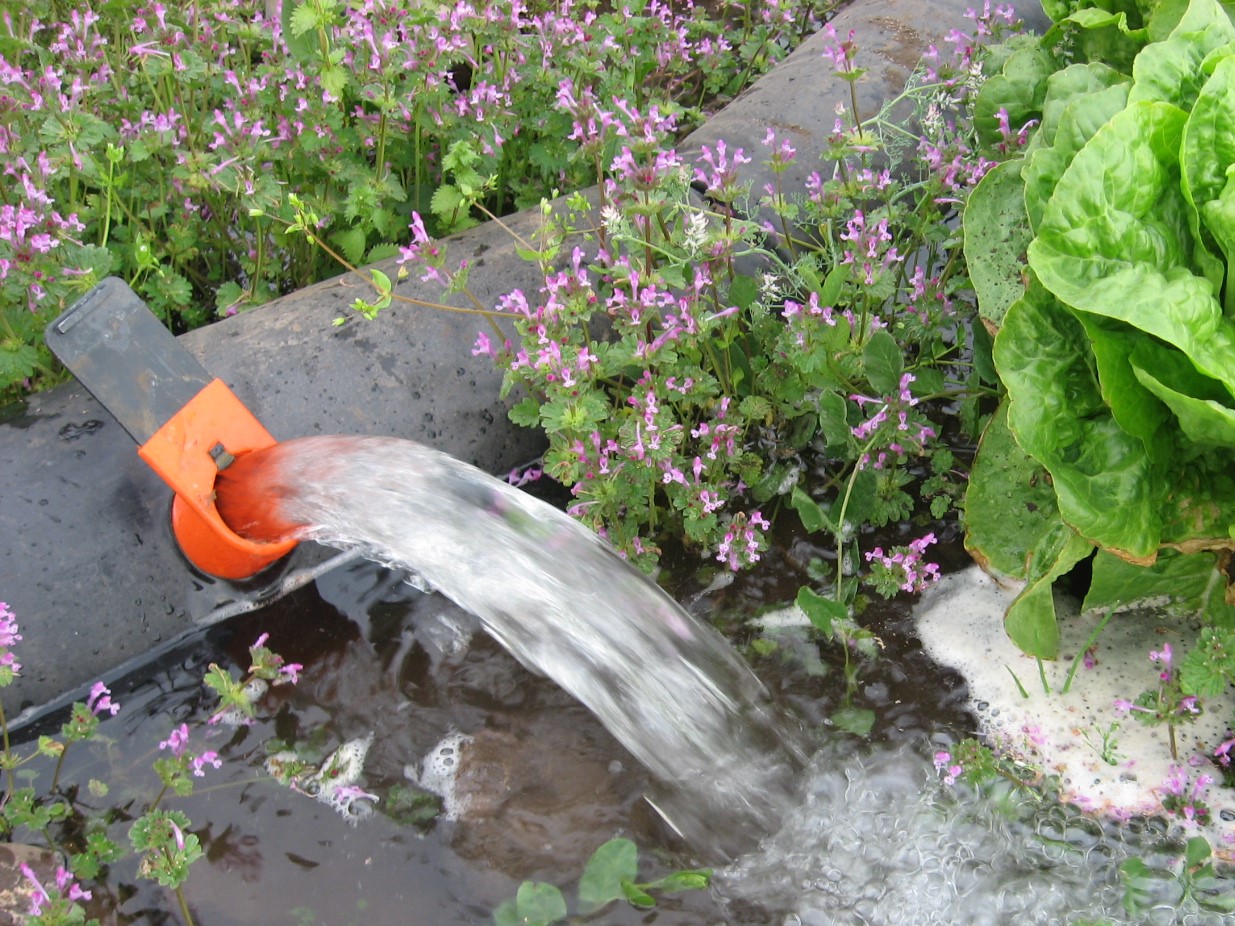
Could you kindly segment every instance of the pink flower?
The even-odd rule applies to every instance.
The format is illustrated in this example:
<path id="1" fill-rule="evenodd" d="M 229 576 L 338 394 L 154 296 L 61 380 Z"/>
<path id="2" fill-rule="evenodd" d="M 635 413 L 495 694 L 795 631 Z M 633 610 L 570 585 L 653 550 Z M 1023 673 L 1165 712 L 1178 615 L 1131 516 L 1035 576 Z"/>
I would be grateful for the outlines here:
<path id="1" fill-rule="evenodd" d="M 220 768 L 222 763 L 216 751 L 211 750 L 196 756 L 191 760 L 192 774 L 197 777 L 204 777 L 204 766 L 209 765 L 216 769 Z"/>
<path id="2" fill-rule="evenodd" d="M 178 728 L 173 729 L 166 740 L 161 741 L 159 745 L 160 750 L 168 749 L 175 758 L 181 756 L 184 751 L 188 741 L 189 735 L 189 729 L 187 724 L 182 723 Z"/>
<path id="3" fill-rule="evenodd" d="M 99 715 L 106 711 L 113 717 L 119 712 L 120 708 L 119 704 L 112 701 L 110 696 L 111 692 L 102 681 L 98 681 L 91 689 L 87 702 L 87 706 L 95 715 Z"/>

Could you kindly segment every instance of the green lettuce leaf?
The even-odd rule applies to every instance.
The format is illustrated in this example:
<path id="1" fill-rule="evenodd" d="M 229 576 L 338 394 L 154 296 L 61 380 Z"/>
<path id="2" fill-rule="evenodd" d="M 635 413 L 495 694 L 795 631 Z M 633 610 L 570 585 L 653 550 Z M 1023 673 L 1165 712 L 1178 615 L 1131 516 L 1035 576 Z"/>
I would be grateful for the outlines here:
<path id="1" fill-rule="evenodd" d="M 1235 611 L 1224 599 L 1226 583 L 1218 568 L 1218 557 L 1212 553 L 1181 554 L 1167 550 L 1153 566 L 1146 567 L 1130 564 L 1108 553 L 1100 551 L 1093 558 L 1091 583 L 1081 610 L 1103 612 L 1112 607 L 1119 609 L 1149 608 L 1173 615 L 1199 618 L 1206 622 L 1227 622 Z"/>
<path id="2" fill-rule="evenodd" d="M 1201 375 L 1183 354 L 1157 342 L 1143 340 L 1130 355 L 1130 366 L 1137 380 L 1171 410 L 1184 437 L 1198 448 L 1215 446 L 1235 449 L 1235 411 L 1230 390 L 1220 382 Z M 1184 446 L 1176 453 L 1187 455 L 1188 448 Z"/>
<path id="3" fill-rule="evenodd" d="M 1032 278 L 1025 296 L 1010 308 L 993 346 L 996 366 L 1009 394 L 1009 424 L 1022 448 L 1050 471 L 1061 516 L 1082 537 L 1136 562 L 1153 562 L 1161 532 L 1160 504 L 1163 486 L 1140 440 L 1121 429 L 1103 401 L 1083 327 L 1074 316 Z"/>
<path id="4" fill-rule="evenodd" d="M 1201 68 L 1202 62 L 1211 51 L 1235 41 L 1235 27 L 1218 0 L 1190 0 L 1183 16 L 1166 39 L 1146 45 L 1137 56 L 1133 66 L 1134 84 L 1129 96 L 1129 103 L 1148 101 L 1169 102 L 1186 110 L 1191 108 L 1199 93 L 1206 77 Z"/>
<path id="5" fill-rule="evenodd" d="M 1043 107 L 1043 121 L 1032 148 L 1024 171 L 1026 208 L 1032 227 L 1038 229 L 1043 213 L 1056 185 L 1076 154 L 1109 119 L 1125 107 L 1131 82 L 1126 76 L 1100 63 L 1074 65 L 1056 73 L 1048 83 L 1048 95 Z"/>
<path id="6" fill-rule="evenodd" d="M 986 571 L 1001 577 L 1028 579 L 1031 574 L 1031 556 L 1046 535 L 1062 524 L 1050 478 L 1043 467 L 1020 447 L 1008 425 L 1008 402 L 1003 402 L 985 426 L 971 471 L 964 504 L 965 548 Z"/>
<path id="7" fill-rule="evenodd" d="M 1197 98 L 1185 128 L 1180 157 L 1183 192 L 1191 208 L 1190 228 L 1198 243 L 1197 263 L 1217 290 L 1235 258 L 1235 192 L 1228 176 L 1235 161 L 1235 55 L 1206 60 L 1213 70 Z M 1235 287 L 1227 287 L 1224 310 L 1228 316 L 1235 314 Z"/>
<path id="8" fill-rule="evenodd" d="M 1061 522 L 1042 539 L 1031 555 L 1032 573 L 1026 586 L 1013 602 L 1005 615 L 1005 628 L 1010 638 L 1024 652 L 1048 661 L 1058 657 L 1060 639 L 1054 602 L 1053 583 L 1093 551 L 1093 546 Z"/>
<path id="9" fill-rule="evenodd" d="M 1133 104 L 1114 116 L 1073 159 L 1047 205 L 1037 237 L 1028 248 L 1030 267 L 1050 292 L 1072 309 L 1123 321 L 1182 350 L 1205 376 L 1225 380 L 1231 375 L 1235 344 L 1235 324 L 1224 318 L 1210 282 L 1192 271 L 1193 244 L 1188 221 L 1188 205 L 1180 189 L 1178 154 L 1187 114 L 1168 103 Z"/>
<path id="10" fill-rule="evenodd" d="M 1025 189 L 1021 174 L 1023 160 L 1017 159 L 999 164 L 985 175 L 970 196 L 963 214 L 964 252 L 971 282 L 976 292 L 980 316 L 995 326 L 1000 325 L 1008 307 L 1020 297 L 1024 290 L 1022 278 L 1026 266 L 1025 253 L 1032 236 L 1025 210 Z"/>
<path id="11" fill-rule="evenodd" d="M 1124 431 L 1140 440 L 1147 455 L 1157 464 L 1163 463 L 1175 450 L 1174 441 L 1161 433 L 1171 416 L 1159 396 L 1138 378 L 1130 359 L 1134 350 L 1147 340 L 1142 332 L 1123 323 L 1087 313 L 1079 313 L 1078 318 L 1088 336 L 1103 399 L 1115 420 Z"/>

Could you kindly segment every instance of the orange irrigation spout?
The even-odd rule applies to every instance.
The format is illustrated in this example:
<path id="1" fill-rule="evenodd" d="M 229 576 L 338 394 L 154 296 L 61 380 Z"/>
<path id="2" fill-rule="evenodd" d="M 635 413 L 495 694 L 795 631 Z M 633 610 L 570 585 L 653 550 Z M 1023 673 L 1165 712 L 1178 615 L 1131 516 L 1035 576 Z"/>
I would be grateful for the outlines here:
<path id="1" fill-rule="evenodd" d="M 175 492 L 172 509 L 172 528 L 183 553 L 199 569 L 221 578 L 240 579 L 252 576 L 296 547 L 296 539 L 284 539 L 274 542 L 256 542 L 237 535 L 224 521 L 215 504 L 215 477 L 239 454 L 274 446 L 276 441 L 222 381 L 216 378 L 166 422 L 137 452 Z"/>
<path id="2" fill-rule="evenodd" d="M 188 561 L 205 572 L 225 579 L 249 578 L 295 548 L 289 528 L 271 542 L 255 542 L 234 532 L 220 515 L 215 503 L 216 477 L 240 454 L 274 446 L 276 441 L 222 381 L 211 377 L 191 353 L 175 338 L 125 282 L 113 276 L 100 282 L 46 327 L 46 345 L 136 441 L 140 455 L 175 493 L 170 517 L 176 538 Z M 265 525 L 266 535 L 287 525 Z"/>

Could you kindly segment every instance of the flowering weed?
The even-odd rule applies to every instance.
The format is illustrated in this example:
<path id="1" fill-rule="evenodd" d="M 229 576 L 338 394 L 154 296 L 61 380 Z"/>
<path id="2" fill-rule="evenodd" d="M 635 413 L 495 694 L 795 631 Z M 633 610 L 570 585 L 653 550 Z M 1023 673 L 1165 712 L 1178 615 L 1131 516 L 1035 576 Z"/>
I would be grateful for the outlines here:
<path id="1" fill-rule="evenodd" d="M 413 208 L 426 216 L 436 234 L 473 224 L 473 203 L 498 213 L 535 202 L 550 189 L 586 185 L 601 151 L 587 146 L 590 124 L 605 122 L 609 98 L 620 95 L 637 108 L 670 107 L 683 127 L 699 119 L 702 104 L 729 97 L 813 27 L 832 4 L 809 0 L 761 0 L 720 21 L 692 3 L 633 0 L 618 10 L 587 2 L 425 3 L 414 0 L 290 0 L 262 5 L 234 0 L 92 4 L 55 0 L 8 9 L 0 20 L 0 265 L 0 389 L 36 384 L 51 372 L 39 335 L 47 320 L 104 275 L 119 274 L 174 328 L 192 327 L 333 274 L 336 263 L 304 237 L 282 233 L 295 219 L 294 194 L 320 217 L 314 230 L 352 264 L 388 257 Z M 551 104 L 566 93 L 574 109 Z"/>
<path id="2" fill-rule="evenodd" d="M 955 455 L 940 441 L 945 413 L 976 426 L 978 398 L 988 390 L 968 360 L 983 341 L 973 332 L 954 220 L 957 205 L 982 175 L 964 105 L 980 74 L 977 45 L 957 42 L 956 58 L 937 54 L 906 91 L 934 120 L 916 150 L 885 114 L 839 113 L 827 158 L 802 191 L 786 190 L 781 181 L 798 152 L 770 129 L 758 153 L 716 142 L 689 162 L 671 145 L 679 114 L 623 95 L 604 100 L 564 83 L 556 99 L 597 170 L 598 203 L 574 196 L 561 208 L 543 205 L 540 234 L 520 251 L 540 265 L 545 283 L 536 294 L 514 290 L 498 304 L 520 335 L 517 343 L 480 333 L 473 353 L 490 356 L 505 371 L 504 392 L 524 394 L 510 414 L 515 423 L 544 429 L 550 441 L 542 472 L 571 488 L 570 511 L 645 568 L 654 565 L 664 536 L 677 536 L 721 568 L 736 570 L 759 561 L 773 517 L 792 506 L 808 529 L 830 533 L 840 552 L 827 596 L 808 595 L 808 612 L 821 628 L 845 617 L 855 601 L 860 564 L 869 563 L 871 586 L 883 594 L 920 590 L 939 574 L 923 557 L 934 537 L 928 534 L 895 551 L 856 552 L 861 527 L 904 521 L 921 512 L 942 519 L 958 494 Z M 462 274 L 414 215 L 413 245 L 402 253 L 411 271 L 457 288 Z M 842 80 L 859 78 L 857 38 L 850 36 L 824 55 Z M 761 190 L 740 183 L 741 168 L 759 157 L 773 179 Z M 767 224 L 746 217 L 772 214 Z"/>
<path id="3" fill-rule="evenodd" d="M 191 865 L 203 856 L 203 846 L 183 811 L 162 807 L 165 796 L 187 797 L 193 793 L 196 781 L 223 764 L 219 751 L 196 744 L 195 739 L 221 717 L 234 714 L 238 722 L 252 721 L 256 702 L 268 684 L 294 683 L 300 670 L 266 647 L 265 633 L 250 648 L 251 664 L 246 678 L 236 680 L 218 666 L 211 666 L 207 682 L 224 701 L 208 723 L 195 728 L 182 721 L 159 744 L 153 768 L 162 786 L 152 799 L 129 799 L 118 814 L 115 808 L 100 812 L 79 796 L 79 786 L 60 783 L 66 754 L 74 745 L 99 740 L 99 720 L 116 716 L 122 709 L 103 682 L 93 685 L 86 700 L 74 704 L 58 736 L 40 735 L 35 752 L 20 757 L 10 744 L 8 722 L 0 703 L 0 732 L 3 738 L 0 765 L 5 773 L 3 798 L 0 802 L 0 832 L 13 841 L 39 839 L 66 861 L 50 879 L 22 865 L 30 899 L 27 922 L 35 926 L 70 926 L 89 923 L 84 905 L 94 894 L 82 884 L 107 885 L 108 868 L 127 854 L 110 833 L 117 820 L 129 821 L 128 842 L 140 857 L 137 873 L 173 890 L 183 924 L 195 923 L 183 890 Z M 41 757 L 55 760 L 55 769 L 45 796 L 29 783 L 19 786 L 14 772 Z M 11 647 L 22 639 L 15 616 L 6 604 L 0 602 L 0 651 L 11 657 Z M 7 674 L 0 678 L 0 687 L 7 686 L 20 671 L 20 665 L 11 658 L 3 664 Z M 86 790 L 92 799 L 108 795 L 109 784 L 92 779 Z M 349 806 L 360 797 L 374 802 L 377 797 L 362 792 L 347 802 Z M 33 781 L 32 771 L 22 776 Z"/>

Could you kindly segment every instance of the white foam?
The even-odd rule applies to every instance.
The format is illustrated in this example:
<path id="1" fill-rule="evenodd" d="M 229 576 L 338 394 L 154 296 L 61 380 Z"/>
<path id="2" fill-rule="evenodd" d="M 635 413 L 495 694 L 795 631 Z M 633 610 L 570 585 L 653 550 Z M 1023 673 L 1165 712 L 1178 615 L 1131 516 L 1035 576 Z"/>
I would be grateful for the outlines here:
<path id="1" fill-rule="evenodd" d="M 1162 813 L 1161 788 L 1172 767 L 1167 726 L 1149 727 L 1114 709 L 1116 698 L 1132 699 L 1157 683 L 1157 670 L 1147 654 L 1170 643 L 1178 663 L 1197 634 L 1195 626 L 1177 617 L 1160 617 L 1143 611 L 1115 615 L 1099 635 L 1094 668 L 1079 667 L 1067 694 L 1061 693 L 1074 658 L 1098 624 L 1100 615 L 1080 615 L 1075 602 L 1057 601 L 1061 633 L 1061 659 L 1041 665 L 1051 693 L 1044 691 L 1037 661 L 1021 653 L 1006 635 L 1001 617 L 1019 589 L 1001 586 L 976 567 L 944 579 L 925 596 L 916 613 L 918 633 L 933 659 L 958 670 L 968 682 L 972 707 L 988 740 L 1006 745 L 1030 763 L 1059 776 L 1066 797 L 1084 809 L 1115 815 Z M 1222 742 L 1235 699 L 1228 695 L 1205 700 L 1206 712 L 1195 722 L 1175 726 L 1180 764 L 1191 758 L 1197 766 L 1186 769 L 1193 779 L 1202 773 L 1219 776 L 1205 756 Z M 1204 831 L 1216 851 L 1228 858 L 1235 856 L 1235 798 L 1231 789 L 1213 786 L 1203 793 L 1213 818 Z M 1102 733 L 1117 721 L 1115 766 L 1101 758 Z M 1029 695 L 1023 697 L 1016 679 Z"/>
<path id="2" fill-rule="evenodd" d="M 459 732 L 454 732 L 447 735 L 426 753 L 418 769 L 413 763 L 404 768 L 404 776 L 420 787 L 440 797 L 443 803 L 443 814 L 447 819 L 456 820 L 467 810 L 467 800 L 458 794 L 457 781 L 461 765 L 461 750 L 473 741 L 472 737 Z"/>

